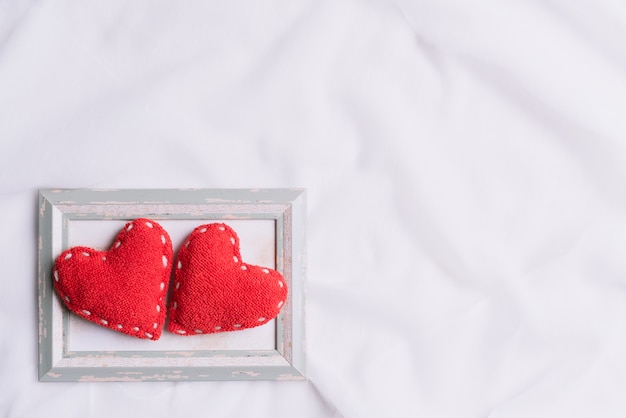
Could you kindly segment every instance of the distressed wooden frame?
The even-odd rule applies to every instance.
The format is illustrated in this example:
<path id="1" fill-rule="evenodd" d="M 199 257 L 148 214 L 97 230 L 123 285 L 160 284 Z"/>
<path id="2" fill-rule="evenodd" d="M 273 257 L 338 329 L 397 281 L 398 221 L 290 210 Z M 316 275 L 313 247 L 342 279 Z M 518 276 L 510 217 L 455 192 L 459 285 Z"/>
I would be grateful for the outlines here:
<path id="1" fill-rule="evenodd" d="M 75 189 L 46 189 L 39 192 L 38 284 L 39 348 L 39 381 L 184 381 L 207 380 L 305 380 L 305 350 L 304 317 L 306 192 L 302 189 L 257 189 L 253 190 L 231 189 L 132 189 L 110 190 Z M 225 219 L 274 219 L 276 227 L 276 267 L 283 275 L 290 290 L 287 301 L 276 320 L 276 345 L 274 350 L 233 350 L 175 351 L 97 351 L 72 352 L 68 350 L 69 326 L 69 312 L 58 299 L 53 289 L 51 276 L 54 258 L 68 247 L 68 229 L 70 220 L 131 220 L 139 217 L 148 217 L 156 220 L 173 219 L 206 221 Z"/>

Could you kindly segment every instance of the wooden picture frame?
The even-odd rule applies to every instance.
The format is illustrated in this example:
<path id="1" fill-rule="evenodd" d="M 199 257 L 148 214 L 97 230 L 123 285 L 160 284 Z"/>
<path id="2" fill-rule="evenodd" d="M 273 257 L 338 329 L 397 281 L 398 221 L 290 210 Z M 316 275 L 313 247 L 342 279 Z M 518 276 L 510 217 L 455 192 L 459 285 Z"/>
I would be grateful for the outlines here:
<path id="1" fill-rule="evenodd" d="M 39 192 L 38 282 L 39 352 L 39 380 L 47 382 L 62 381 L 182 381 L 209 380 L 305 380 L 305 350 L 304 305 L 306 256 L 305 234 L 306 192 L 302 189 L 132 189 L 110 190 L 80 189 L 46 189 Z M 70 325 L 71 313 L 64 306 L 53 289 L 52 274 L 54 259 L 70 246 L 69 233 L 72 228 L 78 228 L 79 221 L 127 221 L 142 217 L 165 222 L 172 220 L 186 220 L 201 223 L 251 220 L 273 221 L 275 268 L 284 275 L 289 291 L 287 300 L 274 323 L 273 348 L 222 349 L 208 345 L 199 348 L 156 350 L 129 349 L 73 350 L 70 342 L 72 329 Z M 159 342 L 139 340 L 143 344 L 154 344 Z"/>

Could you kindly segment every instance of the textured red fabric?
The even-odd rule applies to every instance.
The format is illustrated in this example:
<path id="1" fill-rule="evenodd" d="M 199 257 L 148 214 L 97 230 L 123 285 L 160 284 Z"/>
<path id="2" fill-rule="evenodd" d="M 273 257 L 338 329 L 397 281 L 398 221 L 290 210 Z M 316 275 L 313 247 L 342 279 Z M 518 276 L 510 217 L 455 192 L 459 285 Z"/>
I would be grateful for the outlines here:
<path id="1" fill-rule="evenodd" d="M 169 283 L 173 257 L 171 240 L 166 231 L 157 223 L 148 219 L 137 219 L 126 224 L 108 251 L 98 251 L 91 248 L 78 246 L 64 251 L 56 260 L 53 273 L 55 289 L 68 309 L 81 317 L 100 325 L 138 338 L 156 340 L 160 337 L 165 319 L 165 298 Z"/>
<path id="2" fill-rule="evenodd" d="M 255 327 L 266 323 L 277 316 L 287 298 L 287 286 L 282 275 L 273 269 L 244 263 L 241 258 L 238 235 L 228 226 L 220 222 L 198 226 L 189 236 L 179 251 L 175 265 L 173 297 L 169 309 L 170 320 L 168 330 L 185 336 L 238 330 Z"/>

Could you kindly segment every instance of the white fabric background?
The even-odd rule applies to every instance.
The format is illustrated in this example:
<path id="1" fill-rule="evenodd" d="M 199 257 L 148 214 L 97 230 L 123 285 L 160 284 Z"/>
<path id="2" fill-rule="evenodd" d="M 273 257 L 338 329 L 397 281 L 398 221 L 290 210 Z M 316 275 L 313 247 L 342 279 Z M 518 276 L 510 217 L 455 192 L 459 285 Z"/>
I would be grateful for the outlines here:
<path id="1" fill-rule="evenodd" d="M 626 417 L 626 43 L 626 7 L 620 0 L 477 2 L 444 0 L 194 1 L 6 1 L 0 2 L 0 216 L 2 275 L 0 297 L 0 416 L 9 417 L 209 416 L 214 417 L 396 417 L 463 418 Z M 50 384 L 37 383 L 36 235 L 36 189 L 48 187 L 207 187 L 307 187 L 309 195 L 307 332 L 309 381 L 302 383 L 249 382 Z"/>

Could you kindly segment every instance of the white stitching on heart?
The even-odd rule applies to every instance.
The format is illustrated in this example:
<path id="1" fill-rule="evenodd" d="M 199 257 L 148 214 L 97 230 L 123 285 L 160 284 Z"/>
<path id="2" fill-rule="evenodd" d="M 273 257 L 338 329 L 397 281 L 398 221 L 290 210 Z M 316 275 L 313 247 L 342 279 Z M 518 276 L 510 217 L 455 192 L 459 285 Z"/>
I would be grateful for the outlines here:
<path id="1" fill-rule="evenodd" d="M 266 318 L 264 317 L 260 317 L 259 316 L 258 321 L 261 322 L 265 321 Z"/>
<path id="2" fill-rule="evenodd" d="M 175 331 L 179 334 L 186 334 L 186 331 L 183 330 L 182 330 Z"/>
<path id="3" fill-rule="evenodd" d="M 180 282 L 177 282 L 176 285 L 176 290 L 178 290 L 180 286 Z"/>
<path id="4" fill-rule="evenodd" d="M 221 328 L 221 326 L 217 326 L 213 329 L 218 330 L 222 329 Z"/>
<path id="5" fill-rule="evenodd" d="M 269 274 L 269 270 L 265 268 L 261 270 L 263 271 L 262 272 L 266 274 Z"/>
<path id="6" fill-rule="evenodd" d="M 280 309 L 284 303 L 283 301 L 280 301 L 277 306 L 277 308 L 278 308 Z"/>
<path id="7" fill-rule="evenodd" d="M 278 283 L 281 288 L 284 286 L 282 281 L 279 280 Z"/>
<path id="8" fill-rule="evenodd" d="M 235 245 L 235 238 L 234 237 L 230 237 L 230 240 L 233 245 Z"/>
<path id="9" fill-rule="evenodd" d="M 241 265 L 241 270 L 247 270 L 247 266 L 245 265 Z"/>
<path id="10" fill-rule="evenodd" d="M 239 324 L 234 324 L 233 327 L 235 328 L 239 328 L 243 325 Z"/>
<path id="11" fill-rule="evenodd" d="M 59 280 L 58 272 L 56 269 L 53 274 L 54 276 L 55 281 L 58 282 Z"/>
<path id="12" fill-rule="evenodd" d="M 178 269 L 182 269 L 182 265 L 181 261 L 178 261 L 177 267 Z"/>
<path id="13" fill-rule="evenodd" d="M 233 261 L 236 263 L 239 261 L 238 258 L 239 257 L 233 256 Z"/>
<path id="14" fill-rule="evenodd" d="M 198 334 L 204 333 L 203 332 L 203 331 L 199 329 L 197 329 L 194 331 Z"/>
<path id="15" fill-rule="evenodd" d="M 205 233 L 207 230 L 207 228 L 205 227 L 203 228 L 202 228 L 198 231 L 201 233 Z"/>
<path id="16" fill-rule="evenodd" d="M 167 266 L 168 261 L 166 255 L 162 255 L 162 259 L 164 267 L 168 267 Z M 100 319 L 99 322 L 104 325 L 108 325 L 110 323 L 105 319 Z M 59 280 L 58 271 L 55 269 L 54 274 L 55 279 L 58 283 Z M 93 314 L 89 311 L 85 310 L 80 311 L 85 315 L 90 316 Z M 164 235 L 161 235 L 161 240 L 164 245 L 168 242 L 167 241 Z M 144 331 L 145 336 L 149 338 L 153 338 L 153 334 Z M 114 248 L 119 248 L 121 245 L 121 241 L 116 241 Z M 146 222 L 146 224 L 149 228 L 153 228 L 155 226 L 150 222 Z M 165 290 L 165 282 L 161 282 L 160 286 L 161 290 Z M 120 330 L 124 328 L 122 324 L 116 324 L 116 328 Z M 125 231 L 130 231 L 134 224 L 129 224 Z M 72 253 L 68 253 L 65 257 L 65 261 L 66 260 L 72 257 Z M 131 329 L 136 332 L 140 331 L 140 328 L 135 326 Z M 82 255 L 87 257 L 91 255 L 90 253 L 86 252 L 82 252 Z M 69 296 L 64 296 L 64 299 L 69 303 L 70 301 Z M 157 312 L 160 312 L 161 308 L 160 305 L 156 305 Z M 154 323 L 152 328 L 157 329 L 158 327 L 158 323 Z M 102 260 L 106 261 L 107 257 L 102 255 Z M 162 298 L 158 299 L 162 301 Z"/>

